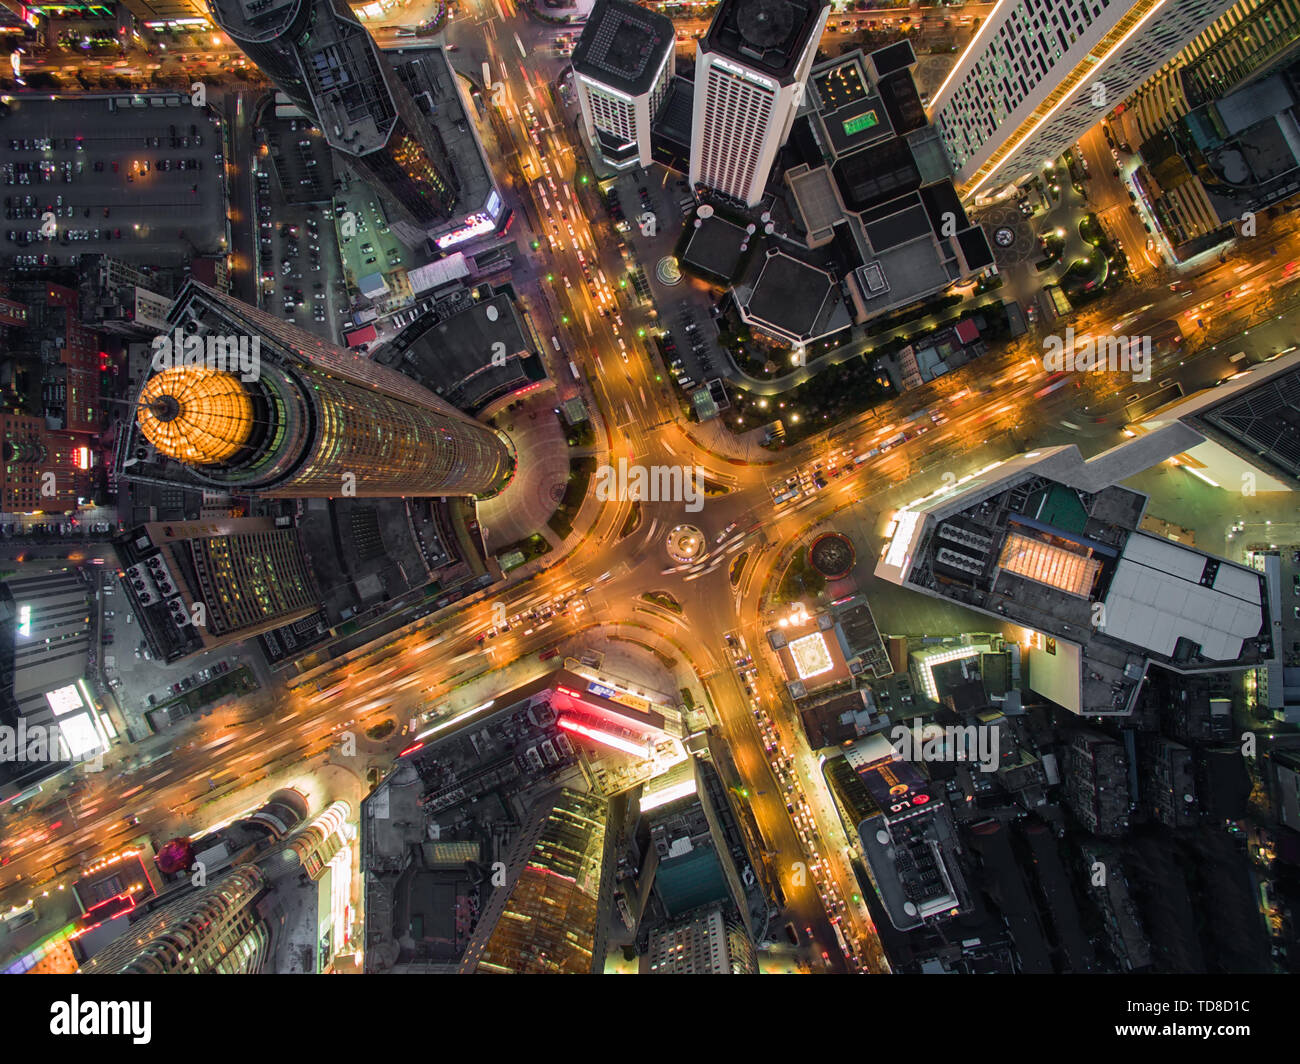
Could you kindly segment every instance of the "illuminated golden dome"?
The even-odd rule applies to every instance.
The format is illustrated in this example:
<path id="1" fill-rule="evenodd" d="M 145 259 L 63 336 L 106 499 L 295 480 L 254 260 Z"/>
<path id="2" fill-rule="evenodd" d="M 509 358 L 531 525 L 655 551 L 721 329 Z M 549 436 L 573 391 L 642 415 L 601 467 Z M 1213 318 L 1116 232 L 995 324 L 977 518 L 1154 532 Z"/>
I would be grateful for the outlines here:
<path id="1" fill-rule="evenodd" d="M 231 374 L 196 366 L 182 366 L 161 371 L 147 382 L 141 394 L 137 415 L 140 427 L 147 439 L 163 454 L 187 464 L 206 465 L 221 462 L 236 453 L 248 440 L 253 428 L 253 412 L 250 397 L 238 378 Z"/>

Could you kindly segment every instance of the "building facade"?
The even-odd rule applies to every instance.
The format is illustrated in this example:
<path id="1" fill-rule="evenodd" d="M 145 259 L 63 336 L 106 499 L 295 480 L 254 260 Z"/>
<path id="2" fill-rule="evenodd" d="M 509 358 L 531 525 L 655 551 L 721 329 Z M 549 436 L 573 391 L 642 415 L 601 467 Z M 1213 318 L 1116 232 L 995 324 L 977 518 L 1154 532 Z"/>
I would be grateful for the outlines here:
<path id="1" fill-rule="evenodd" d="M 646 961 L 647 974 L 757 974 L 758 969 L 755 949 L 744 928 L 736 920 L 728 920 L 717 905 L 683 920 L 651 930 Z"/>
<path id="2" fill-rule="evenodd" d="M 604 924 L 600 901 L 608 875 L 608 805 L 602 797 L 562 789 L 535 806 L 532 828 L 522 834 L 507 864 L 508 884 L 493 891 L 459 967 L 462 973 L 511 974 L 598 974 L 604 961 Z"/>
<path id="3" fill-rule="evenodd" d="M 1133 175 L 1134 182 L 1178 257 L 1191 256 L 1235 235 L 1234 223 L 1300 191 L 1300 150 L 1294 138 L 1296 96 L 1288 78 L 1269 75 L 1295 59 L 1300 42 L 1300 3 L 1295 0 L 1240 0 L 1186 47 L 1168 66 L 1131 96 L 1110 118 L 1119 140 L 1140 153 L 1141 163 Z"/>
<path id="4" fill-rule="evenodd" d="M 1134 4 L 1110 0 L 1028 0 L 1015 4 L 1002 0 L 986 19 L 930 103 L 930 111 L 953 164 L 963 199 L 989 197 L 1055 158 L 1212 22 L 1228 5 L 1226 0 L 1138 0 Z"/>
<path id="5" fill-rule="evenodd" d="M 89 451 L 71 432 L 48 429 L 44 418 L 20 413 L 0 413 L 0 460 L 0 512 L 9 514 L 32 513 L 61 513 L 76 509 L 78 501 L 90 493 Z"/>
<path id="6" fill-rule="evenodd" d="M 318 607 L 320 596 L 293 527 L 276 527 L 270 518 L 253 517 L 190 522 L 153 523 L 131 530 L 118 546 L 124 570 L 123 585 L 156 658 L 165 661 L 265 632 L 311 615 Z"/>
<path id="7" fill-rule="evenodd" d="M 725 0 L 719 5 L 707 34 L 698 44 L 689 173 L 689 180 L 753 207 L 760 201 L 780 148 L 786 141 L 804 95 L 806 83 L 830 11 L 829 0 L 797 0 L 781 4 L 766 0 Z"/>
<path id="8" fill-rule="evenodd" d="M 265 970 L 272 951 L 274 929 L 259 907 L 269 888 L 265 873 L 256 865 L 242 865 L 200 890 L 185 888 L 172 900 L 160 899 L 160 904 L 87 963 L 83 970 L 89 973 L 136 974 L 257 974 Z"/>

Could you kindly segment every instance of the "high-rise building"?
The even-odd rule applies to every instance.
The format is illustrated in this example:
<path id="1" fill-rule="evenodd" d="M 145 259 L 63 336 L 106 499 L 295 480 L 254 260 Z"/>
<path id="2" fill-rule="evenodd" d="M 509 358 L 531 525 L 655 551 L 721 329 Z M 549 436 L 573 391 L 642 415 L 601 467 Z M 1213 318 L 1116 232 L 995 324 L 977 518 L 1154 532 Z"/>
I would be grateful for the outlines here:
<path id="1" fill-rule="evenodd" d="M 739 867 L 723 826 L 720 809 L 715 805 L 720 795 L 711 792 L 704 774 L 705 766 L 701 759 L 689 758 L 645 784 L 638 805 L 643 820 L 637 832 L 645 853 L 641 863 L 642 890 L 651 881 L 657 912 L 668 922 L 684 919 L 710 906 L 718 905 L 729 920 L 736 920 L 746 933 L 753 926 Z"/>
<path id="2" fill-rule="evenodd" d="M 135 974 L 257 974 L 264 970 L 273 946 L 273 926 L 258 906 L 269 890 L 267 876 L 256 864 L 241 865 L 198 891 L 184 886 L 169 900 L 165 894 L 155 908 L 92 958 L 82 970 L 89 973 Z"/>
<path id="3" fill-rule="evenodd" d="M 875 575 L 891 582 L 1029 629 L 1028 689 L 1080 716 L 1131 714 L 1150 666 L 1192 675 L 1253 668 L 1277 660 L 1268 581 L 1258 572 L 1146 531 L 1143 522 L 1148 497 L 1121 485 L 1136 475 L 1205 439 L 1180 421 L 1163 429 L 1084 461 L 1074 446 L 1047 448 L 993 464 L 969 476 L 955 491 L 944 487 L 898 512 Z M 967 647 L 953 649 L 951 661 L 973 652 Z"/>
<path id="4" fill-rule="evenodd" d="M 607 802 L 599 796 L 578 793 L 564 788 L 538 803 L 531 829 L 522 832 L 507 864 L 508 884 L 495 890 L 485 907 L 459 967 L 462 973 L 526 974 L 588 974 L 599 971 L 604 961 L 605 920 L 601 908 L 602 887 L 609 876 Z"/>
<path id="5" fill-rule="evenodd" d="M 12 514 L 37 512 L 54 513 L 75 510 L 79 500 L 90 493 L 89 449 L 71 432 L 48 428 L 45 418 L 19 413 L 0 413 L 0 512 Z"/>
<path id="6" fill-rule="evenodd" d="M 1035 0 L 1014 3 L 999 0 L 931 101 L 930 108 L 956 172 L 959 190 L 964 199 L 989 196 L 1058 156 L 1228 7 L 1228 0 Z"/>
<path id="7" fill-rule="evenodd" d="M 1295 0 L 1239 0 L 1115 111 L 1110 120 L 1115 139 L 1139 152 L 1141 163 L 1132 174 L 1133 183 L 1178 258 L 1189 258 L 1237 235 L 1233 223 L 1296 194 L 1300 149 L 1293 134 L 1298 97 L 1291 77 L 1273 72 L 1295 60 L 1300 37 L 1300 3 Z"/>
<path id="8" fill-rule="evenodd" d="M 668 18 L 627 0 L 597 0 L 572 55 L 578 98 L 588 138 L 608 165 L 618 170 L 651 165 L 651 125 L 665 97 L 674 72 L 674 26 Z"/>
<path id="9" fill-rule="evenodd" d="M 123 586 L 156 659 L 170 661 L 232 641 L 242 640 L 313 614 L 321 599 L 293 527 L 277 527 L 270 517 L 255 517 L 186 522 L 155 522 L 136 528 L 121 538 L 117 548 L 123 567 Z"/>
<path id="10" fill-rule="evenodd" d="M 210 0 L 214 18 L 236 43 L 320 129 L 331 146 L 359 168 L 408 222 L 428 227 L 449 218 L 457 199 L 458 179 L 437 134 L 345 0 Z"/>
<path id="11" fill-rule="evenodd" d="M 644 969 L 647 974 L 758 974 L 756 950 L 739 921 L 726 919 L 720 906 L 713 906 L 690 917 L 653 929 L 650 934 Z"/>
<path id="12" fill-rule="evenodd" d="M 198 283 L 190 281 L 176 300 L 168 320 L 173 331 L 155 340 L 154 366 L 162 368 L 144 382 L 136 402 L 138 430 L 159 454 L 179 464 L 199 486 L 235 493 L 287 498 L 484 495 L 502 488 L 513 470 L 513 459 L 501 435 L 464 415 L 403 374 L 342 349 L 262 311 Z M 148 454 L 142 447 L 125 460 L 123 473 L 147 478 L 147 465 L 137 470 L 133 464 Z"/>
<path id="13" fill-rule="evenodd" d="M 705 186 L 750 206 L 758 204 L 780 148 L 785 143 L 804 95 L 805 86 L 830 9 L 829 0 L 722 0 L 707 33 L 698 45 L 689 172 L 691 184 Z"/>
<path id="14" fill-rule="evenodd" d="M 1184 396 L 1145 415 L 1133 428 L 1138 436 L 1185 434 L 1177 463 L 1210 485 L 1232 491 L 1276 492 L 1300 490 L 1300 440 L 1294 427 L 1300 420 L 1300 352 L 1291 352 L 1253 365 L 1227 381 Z"/>

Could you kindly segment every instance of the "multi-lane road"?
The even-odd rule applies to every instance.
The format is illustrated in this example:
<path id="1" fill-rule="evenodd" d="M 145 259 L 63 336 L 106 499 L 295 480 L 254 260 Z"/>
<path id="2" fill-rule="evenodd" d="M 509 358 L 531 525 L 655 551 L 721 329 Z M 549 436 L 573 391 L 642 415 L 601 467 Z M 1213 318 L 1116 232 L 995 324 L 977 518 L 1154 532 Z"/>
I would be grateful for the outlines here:
<path id="1" fill-rule="evenodd" d="M 1037 360 L 1039 337 L 1027 336 L 953 375 L 758 463 L 742 463 L 710 453 L 693 440 L 638 331 L 651 323 L 610 281 L 621 272 L 607 221 L 584 198 L 580 150 L 549 86 L 559 63 L 525 60 L 547 37 L 537 25 L 489 6 L 478 14 L 463 9 L 448 36 L 503 83 L 502 163 L 509 170 L 525 236 L 548 248 L 533 274 L 519 285 L 542 330 L 560 336 L 604 422 L 606 456 L 645 466 L 700 466 L 716 489 L 696 514 L 680 501 L 643 501 L 635 532 L 622 536 L 633 502 L 609 500 L 584 519 L 583 541 L 537 576 L 406 629 L 275 694 L 261 716 L 225 708 L 191 725 L 179 747 L 160 736 L 110 760 L 111 769 L 8 818 L 0 859 L 0 890 L 8 903 L 68 881 L 83 862 L 145 832 L 157 838 L 204 820 L 204 804 L 247 791 L 250 806 L 268 778 L 295 768 L 307 775 L 338 749 L 341 732 L 363 734 L 367 723 L 392 715 L 400 721 L 438 704 L 473 676 L 501 671 L 501 689 L 546 667 L 536 655 L 555 644 L 624 625 L 668 648 L 700 676 L 728 740 L 763 842 L 766 870 L 780 880 L 790 922 L 812 929 L 813 959 L 833 969 L 888 970 L 868 912 L 847 902 L 860 889 L 842 856 L 846 844 L 772 662 L 761 653 L 771 593 L 794 548 L 835 515 L 880 514 L 938 487 L 947 472 L 958 477 L 1034 444 L 1078 441 L 1087 454 L 1114 444 L 1124 426 L 1124 404 L 1170 377 L 1196 388 L 1231 373 L 1228 349 L 1168 350 L 1146 385 L 1102 374 L 1051 381 Z M 1075 319 L 1076 332 L 1158 333 L 1176 318 L 1190 338 L 1270 314 L 1289 297 L 1300 240 L 1288 232 L 1267 247 L 1248 246 L 1196 278 L 1195 290 L 1127 289 Z M 685 520 L 703 529 L 708 551 L 692 565 L 678 568 L 666 556 L 663 533 Z M 818 462 L 829 475 L 827 487 L 775 507 L 771 489 Z M 488 639 L 503 605 L 509 617 L 567 604 L 542 624 L 518 623 Z M 681 613 L 644 608 L 643 592 L 663 589 L 681 604 Z M 826 905 L 842 915 L 854 962 L 841 957 Z M 368 748 L 374 762 L 389 759 L 406 740 L 400 733 Z M 753 672 L 742 681 L 728 635 L 754 658 Z M 908 442 L 853 463 L 905 429 Z M 792 792 L 808 799 L 797 824 L 785 806 Z M 775 754 L 765 750 L 764 725 L 778 737 Z"/>

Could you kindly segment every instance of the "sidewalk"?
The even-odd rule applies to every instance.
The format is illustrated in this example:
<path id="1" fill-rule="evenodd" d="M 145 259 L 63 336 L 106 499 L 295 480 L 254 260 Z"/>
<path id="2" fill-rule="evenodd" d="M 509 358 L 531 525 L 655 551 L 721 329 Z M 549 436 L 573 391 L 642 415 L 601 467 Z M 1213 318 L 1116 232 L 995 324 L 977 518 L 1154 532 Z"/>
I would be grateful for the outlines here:
<path id="1" fill-rule="evenodd" d="M 774 456 L 760 445 L 764 430 L 757 428 L 739 436 L 728 431 L 720 417 L 704 422 L 687 425 L 680 422 L 673 422 L 679 430 L 697 448 L 720 460 L 735 465 L 770 465 L 776 463 Z"/>

